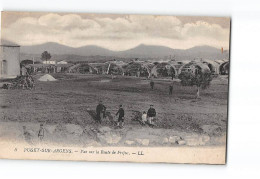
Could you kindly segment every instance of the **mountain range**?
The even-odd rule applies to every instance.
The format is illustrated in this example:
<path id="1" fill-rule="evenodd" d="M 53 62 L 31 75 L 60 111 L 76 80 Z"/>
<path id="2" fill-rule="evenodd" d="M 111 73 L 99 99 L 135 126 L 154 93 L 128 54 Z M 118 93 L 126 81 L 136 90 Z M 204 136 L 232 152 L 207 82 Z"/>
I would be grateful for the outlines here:
<path id="1" fill-rule="evenodd" d="M 48 51 L 52 56 L 57 58 L 62 56 L 64 57 L 68 56 L 73 57 L 77 57 L 77 59 L 82 59 L 79 57 L 87 57 L 94 56 L 122 58 L 143 58 L 145 59 L 150 58 L 155 59 L 168 57 L 174 58 L 177 60 L 192 60 L 195 58 L 218 59 L 229 58 L 229 51 L 226 49 L 222 55 L 221 50 L 214 47 L 208 46 L 198 46 L 188 49 L 184 50 L 180 49 L 174 49 L 167 47 L 163 46 L 147 45 L 142 44 L 138 46 L 128 50 L 122 51 L 113 51 L 97 46 L 93 45 L 89 45 L 77 48 L 74 48 L 56 43 L 50 42 L 44 44 L 29 46 L 21 46 L 20 53 L 21 51 L 23 57 L 39 57 L 43 51 Z"/>

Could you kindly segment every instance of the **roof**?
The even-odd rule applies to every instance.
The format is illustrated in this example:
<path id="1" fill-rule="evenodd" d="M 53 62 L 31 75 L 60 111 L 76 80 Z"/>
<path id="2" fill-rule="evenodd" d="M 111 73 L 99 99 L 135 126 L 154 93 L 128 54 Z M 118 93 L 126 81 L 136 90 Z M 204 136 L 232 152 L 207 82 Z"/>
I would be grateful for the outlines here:
<path id="1" fill-rule="evenodd" d="M 57 65 L 51 64 L 27 64 L 26 67 L 47 67 L 51 66 L 62 67 L 69 67 L 73 65 L 74 64 L 55 64 Z"/>
<path id="2" fill-rule="evenodd" d="M 199 67 L 204 71 L 210 71 L 209 67 L 205 64 L 201 62 L 195 61 L 191 61 L 190 63 L 184 64 L 181 68 L 180 66 L 179 72 L 180 74 L 182 70 L 184 67 L 184 69 L 188 67 L 194 66 L 198 66 Z"/>
<path id="3" fill-rule="evenodd" d="M 118 66 L 122 66 L 127 64 L 126 63 L 122 61 L 108 61 L 104 63 L 107 64 L 114 64 Z"/>

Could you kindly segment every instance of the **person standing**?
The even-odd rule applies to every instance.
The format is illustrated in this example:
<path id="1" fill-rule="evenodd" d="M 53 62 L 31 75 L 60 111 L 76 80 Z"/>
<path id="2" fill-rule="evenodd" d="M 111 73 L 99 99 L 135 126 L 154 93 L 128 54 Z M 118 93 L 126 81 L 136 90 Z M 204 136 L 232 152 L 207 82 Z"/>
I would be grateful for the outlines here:
<path id="1" fill-rule="evenodd" d="M 171 75 L 172 81 L 174 78 L 174 73 L 172 73 Z"/>
<path id="2" fill-rule="evenodd" d="M 137 73 L 137 77 L 140 77 L 140 69 L 138 67 Z"/>
<path id="3" fill-rule="evenodd" d="M 122 105 L 119 105 L 119 109 L 116 114 L 116 117 L 118 114 L 118 121 L 117 126 L 119 127 L 123 127 L 124 123 L 124 110 Z M 121 126 L 120 124 L 121 122 Z"/>
<path id="4" fill-rule="evenodd" d="M 169 95 L 172 95 L 173 89 L 173 84 L 170 84 L 169 89 Z"/>
<path id="5" fill-rule="evenodd" d="M 103 104 L 102 101 L 99 101 L 99 103 L 96 108 L 96 115 L 97 113 L 96 119 L 98 123 L 99 121 L 100 125 L 103 118 L 104 116 L 105 118 L 105 114 L 106 108 Z"/>
<path id="6" fill-rule="evenodd" d="M 147 115 L 146 111 L 143 111 L 142 118 L 142 124 L 145 124 L 147 121 Z"/>
<path id="7" fill-rule="evenodd" d="M 38 133 L 38 138 L 42 141 L 45 135 L 45 130 L 42 123 L 41 125 L 40 123 L 40 129 Z"/>
<path id="8" fill-rule="evenodd" d="M 152 104 L 151 104 L 149 109 L 148 110 L 147 115 L 148 119 L 148 123 L 151 124 L 155 123 L 154 122 L 154 119 L 156 115 L 156 110 L 154 109 Z"/>
<path id="9" fill-rule="evenodd" d="M 152 79 L 150 82 L 150 86 L 153 91 L 154 88 L 154 81 Z"/>

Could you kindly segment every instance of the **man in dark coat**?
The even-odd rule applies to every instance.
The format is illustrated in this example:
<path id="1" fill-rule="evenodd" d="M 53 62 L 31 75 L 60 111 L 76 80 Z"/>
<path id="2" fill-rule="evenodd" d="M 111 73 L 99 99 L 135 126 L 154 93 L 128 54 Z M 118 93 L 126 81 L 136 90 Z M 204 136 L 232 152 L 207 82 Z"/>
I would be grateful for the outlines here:
<path id="1" fill-rule="evenodd" d="M 149 124 L 153 124 L 153 121 L 156 115 L 156 111 L 153 107 L 153 105 L 150 105 L 150 109 L 149 107 L 147 114 Z"/>
<path id="2" fill-rule="evenodd" d="M 97 122 L 101 123 L 101 122 L 103 118 L 104 116 L 105 118 L 105 114 L 106 108 L 103 104 L 102 101 L 99 101 L 99 103 L 96 108 L 97 119 L 96 117 Z"/>
<path id="3" fill-rule="evenodd" d="M 172 95 L 173 89 L 173 84 L 170 84 L 169 89 L 169 95 Z"/>
<path id="4" fill-rule="evenodd" d="M 172 81 L 174 78 L 174 73 L 172 73 L 171 75 Z"/>
<path id="5" fill-rule="evenodd" d="M 120 127 L 118 126 L 123 127 L 124 123 L 124 110 L 122 106 L 123 105 L 119 105 L 119 110 L 117 111 L 116 116 L 118 115 L 118 121 L 117 126 Z M 121 122 L 121 126 L 120 124 Z"/>
<path id="6" fill-rule="evenodd" d="M 154 88 L 154 81 L 152 79 L 150 82 L 151 89 L 153 90 Z"/>

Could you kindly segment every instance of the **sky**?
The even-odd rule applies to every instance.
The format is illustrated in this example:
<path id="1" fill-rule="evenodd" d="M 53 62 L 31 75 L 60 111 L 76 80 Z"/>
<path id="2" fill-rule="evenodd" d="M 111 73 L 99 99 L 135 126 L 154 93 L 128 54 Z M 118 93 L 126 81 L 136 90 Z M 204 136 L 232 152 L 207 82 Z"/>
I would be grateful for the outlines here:
<path id="1" fill-rule="evenodd" d="M 3 11 L 1 17 L 1 38 L 23 46 L 40 44 L 48 42 L 54 42 L 73 47 L 79 47 L 87 45 L 96 45 L 114 51 L 121 51 L 133 48 L 141 44 L 150 45 L 157 45 L 169 47 L 175 49 L 187 49 L 197 46 L 206 45 L 229 50 L 230 24 L 230 18 L 226 17 L 203 17 L 181 16 L 136 15 L 104 14 L 69 13 L 23 12 L 9 12 Z"/>

